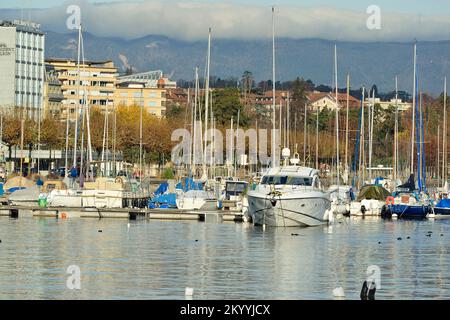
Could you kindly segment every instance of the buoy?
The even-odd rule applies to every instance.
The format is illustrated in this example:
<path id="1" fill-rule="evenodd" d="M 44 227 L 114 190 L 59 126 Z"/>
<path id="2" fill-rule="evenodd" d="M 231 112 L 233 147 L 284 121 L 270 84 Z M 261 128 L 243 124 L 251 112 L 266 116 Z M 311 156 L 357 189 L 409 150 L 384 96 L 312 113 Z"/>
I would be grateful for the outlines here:
<path id="1" fill-rule="evenodd" d="M 408 239 L 410 239 L 409 235 L 407 238 Z"/>
<path id="2" fill-rule="evenodd" d="M 200 240 L 196 239 L 195 242 L 198 242 Z"/>
<path id="3" fill-rule="evenodd" d="M 185 292 L 185 296 L 193 296 L 194 290 L 193 288 L 186 287 Z"/>
<path id="4" fill-rule="evenodd" d="M 62 219 L 66 219 L 67 218 L 67 214 L 65 213 L 61 213 L 61 217 Z"/>
<path id="5" fill-rule="evenodd" d="M 333 290 L 333 296 L 336 297 L 345 297 L 345 293 L 343 288 L 342 287 L 338 287 Z"/>

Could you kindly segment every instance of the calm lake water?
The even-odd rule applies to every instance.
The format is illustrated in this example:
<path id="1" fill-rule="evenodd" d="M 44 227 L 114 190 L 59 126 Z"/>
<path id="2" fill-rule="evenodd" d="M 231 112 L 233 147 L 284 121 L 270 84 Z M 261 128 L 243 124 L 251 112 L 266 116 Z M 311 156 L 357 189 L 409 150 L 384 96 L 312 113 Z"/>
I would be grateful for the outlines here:
<path id="1" fill-rule="evenodd" d="M 0 218 L 0 299 L 183 299 L 186 286 L 194 288 L 194 299 L 333 299 L 332 292 L 335 287 L 345 288 L 346 299 L 358 299 L 368 266 L 377 264 L 381 272 L 381 288 L 377 290 L 376 299 L 450 299 L 450 220 L 422 221 L 384 221 L 380 219 L 346 219 L 331 226 L 303 229 L 264 229 L 246 224 L 223 223 L 132 221 L 128 229 L 126 220 L 53 219 L 23 218 L 18 219 Z M 66 288 L 67 268 L 71 265 L 78 265 L 81 271 L 81 290 L 71 290 Z"/>

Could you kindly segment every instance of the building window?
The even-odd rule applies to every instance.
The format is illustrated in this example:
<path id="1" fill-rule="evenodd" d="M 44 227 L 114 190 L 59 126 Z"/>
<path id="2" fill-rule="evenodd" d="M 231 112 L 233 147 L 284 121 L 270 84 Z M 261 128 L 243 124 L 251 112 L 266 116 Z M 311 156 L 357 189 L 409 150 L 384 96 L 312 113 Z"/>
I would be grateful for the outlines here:
<path id="1" fill-rule="evenodd" d="M 150 107 L 156 107 L 157 106 L 156 102 L 152 101 L 153 102 L 149 102 L 148 105 Z"/>

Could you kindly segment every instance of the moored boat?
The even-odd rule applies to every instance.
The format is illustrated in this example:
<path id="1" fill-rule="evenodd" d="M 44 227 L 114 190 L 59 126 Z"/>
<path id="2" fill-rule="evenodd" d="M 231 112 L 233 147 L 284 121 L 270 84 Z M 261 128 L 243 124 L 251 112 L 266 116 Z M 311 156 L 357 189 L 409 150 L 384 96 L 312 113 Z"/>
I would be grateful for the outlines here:
<path id="1" fill-rule="evenodd" d="M 311 168 L 297 166 L 273 167 L 265 174 L 256 189 L 248 192 L 248 196 L 249 213 L 255 225 L 262 225 L 278 227 L 311 227 L 328 223 L 328 216 L 331 205 L 329 194 L 322 190 L 319 175 L 319 171 Z"/>

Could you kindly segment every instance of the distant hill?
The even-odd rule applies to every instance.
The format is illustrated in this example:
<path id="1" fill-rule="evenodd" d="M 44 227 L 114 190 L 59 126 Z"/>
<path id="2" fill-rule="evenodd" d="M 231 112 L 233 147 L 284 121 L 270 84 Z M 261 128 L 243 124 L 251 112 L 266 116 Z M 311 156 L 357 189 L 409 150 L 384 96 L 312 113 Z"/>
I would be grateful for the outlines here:
<path id="1" fill-rule="evenodd" d="M 199 66 L 203 73 L 205 68 L 207 43 L 203 41 L 190 42 L 171 39 L 163 36 L 151 35 L 142 38 L 131 40 L 101 37 L 86 33 L 84 35 L 86 60 L 113 60 L 120 70 L 124 71 L 131 66 L 138 72 L 161 69 L 173 80 L 183 79 L 188 80 L 194 79 L 194 66 Z M 396 74 L 399 78 L 399 89 L 412 92 L 412 58 L 413 48 L 412 43 L 369 42 L 365 43 L 349 42 L 338 42 L 339 86 L 344 88 L 346 74 L 350 72 L 352 88 L 358 88 L 362 85 L 369 87 L 376 83 L 380 92 L 392 91 Z M 277 80 L 285 81 L 301 76 L 318 84 L 331 85 L 333 80 L 333 50 L 334 42 L 320 39 L 284 39 L 276 39 L 277 55 Z M 212 59 L 211 74 L 222 78 L 239 77 L 247 70 L 252 72 L 256 81 L 271 78 L 272 67 L 271 46 L 270 40 L 229 40 L 212 38 Z M 443 91 L 443 79 L 446 75 L 450 77 L 450 41 L 438 41 L 436 42 L 419 42 L 418 49 L 419 77 L 424 91 L 436 95 Z M 46 42 L 46 58 L 76 57 L 77 35 L 48 32 Z"/>

